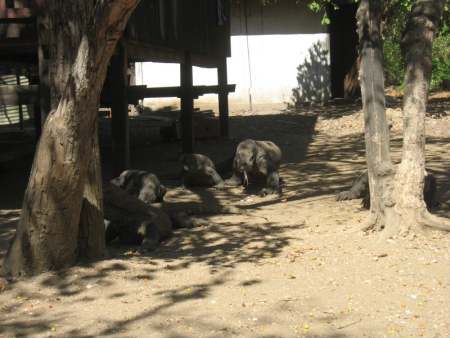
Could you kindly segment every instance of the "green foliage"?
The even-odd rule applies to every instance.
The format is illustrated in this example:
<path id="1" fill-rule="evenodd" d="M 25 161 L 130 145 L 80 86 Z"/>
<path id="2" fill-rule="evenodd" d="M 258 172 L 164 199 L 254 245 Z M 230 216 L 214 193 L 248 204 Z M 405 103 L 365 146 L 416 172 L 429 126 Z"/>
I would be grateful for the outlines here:
<path id="1" fill-rule="evenodd" d="M 409 14 L 413 5 L 416 0 L 385 0 L 383 27 L 384 51 L 385 61 L 386 85 L 403 86 L 405 66 L 400 47 L 401 40 Z M 443 22 L 435 40 L 433 47 L 433 60 L 432 58 L 433 69 L 431 87 L 434 88 L 441 86 L 444 80 L 450 81 L 450 4 L 446 3 L 444 9 Z M 323 13 L 322 24 L 326 25 L 331 23 L 326 11 L 327 6 L 331 6 L 336 10 L 339 8 L 333 0 L 296 0 L 297 4 L 306 3 L 308 8 L 315 13 Z M 263 5 L 277 3 L 284 0 L 260 0 Z M 357 3 L 358 0 L 351 0 Z M 233 0 L 238 2 L 243 0 Z"/>
<path id="2" fill-rule="evenodd" d="M 408 17 L 413 5 L 416 0 L 385 0 L 384 21 L 383 30 L 386 78 L 386 84 L 403 87 L 405 65 L 400 48 L 400 44 Z M 444 80 L 450 80 L 450 6 L 447 2 L 444 9 L 443 23 L 433 45 L 433 60 L 432 58 L 433 69 L 431 87 L 434 88 L 441 86 Z M 336 11 L 339 7 L 331 0 L 297 0 L 298 3 L 307 1 L 308 8 L 316 13 L 323 12 L 322 24 L 329 24 L 330 22 L 325 9 L 330 4 Z"/>
<path id="3" fill-rule="evenodd" d="M 431 83 L 431 88 L 440 87 L 444 81 L 450 81 L 450 31 L 448 26 L 444 25 L 443 29 L 441 29 L 440 34 L 437 36 L 433 45 L 433 54 L 432 63 L 433 69 Z"/>
<path id="4" fill-rule="evenodd" d="M 308 4 L 308 8 L 314 12 L 319 12 L 321 9 L 321 5 L 317 1 L 313 1 Z"/>
<path id="5" fill-rule="evenodd" d="M 400 46 L 402 35 L 406 25 L 408 13 L 410 12 L 412 4 L 410 0 L 393 0 L 387 2 L 388 4 L 384 12 L 383 28 L 385 72 L 386 81 L 386 85 L 401 86 L 404 79 L 405 65 Z"/>
<path id="6" fill-rule="evenodd" d="M 384 53 L 385 63 L 384 67 L 385 69 L 386 85 L 392 85 L 397 86 L 401 84 L 403 80 L 404 76 L 405 66 L 404 62 L 400 48 L 399 43 L 394 37 L 390 36 L 385 36 L 384 43 Z"/>
<path id="7" fill-rule="evenodd" d="M 407 20 L 413 4 L 415 0 L 391 0 L 386 2 L 383 31 L 386 84 L 399 87 L 403 87 L 405 66 L 401 51 L 400 44 Z M 450 80 L 450 23 L 449 6 L 446 5 L 441 27 L 434 41 L 432 53 L 432 64 L 433 66 L 431 84 L 432 89 L 442 86 L 443 80 Z"/>

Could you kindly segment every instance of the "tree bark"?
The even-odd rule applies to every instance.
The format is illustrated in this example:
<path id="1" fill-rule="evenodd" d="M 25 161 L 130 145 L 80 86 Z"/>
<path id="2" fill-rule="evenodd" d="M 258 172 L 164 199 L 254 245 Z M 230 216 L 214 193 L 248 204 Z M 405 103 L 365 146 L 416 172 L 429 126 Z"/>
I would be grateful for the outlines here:
<path id="1" fill-rule="evenodd" d="M 45 9 L 49 14 L 56 45 L 55 64 L 56 70 L 49 68 L 60 76 L 60 82 L 63 87 L 57 108 L 48 115 L 36 153 L 23 203 L 21 217 L 15 237 L 6 256 L 3 268 L 5 274 L 17 276 L 35 274 L 48 270 L 57 269 L 72 265 L 77 260 L 79 252 L 79 228 L 83 197 L 90 160 L 92 156 L 92 146 L 100 92 L 104 81 L 109 60 L 131 14 L 139 0 L 58 1 L 50 0 L 45 2 Z"/>
<path id="2" fill-rule="evenodd" d="M 385 113 L 384 81 L 382 63 L 382 47 L 380 29 L 383 2 L 374 0 L 362 0 L 358 12 L 358 27 L 361 50 L 361 68 L 360 73 L 365 122 L 366 151 L 371 199 L 371 209 L 369 221 L 366 229 L 384 230 L 384 236 L 405 235 L 421 231 L 425 225 L 443 230 L 450 230 L 450 222 L 432 215 L 427 211 L 423 195 L 425 171 L 425 115 L 431 72 L 431 53 L 433 40 L 443 11 L 444 0 L 417 0 L 413 6 L 405 32 L 402 44 L 406 62 L 405 87 L 403 106 L 404 124 L 402 158 L 398 168 L 393 167 L 389 153 L 389 136 Z"/>
<path id="3" fill-rule="evenodd" d="M 73 30 L 67 30 L 67 26 L 64 23 L 65 17 L 52 15 L 55 11 L 49 11 L 40 12 L 39 18 L 40 26 L 39 31 L 40 37 L 43 42 L 39 47 L 46 50 L 49 58 L 46 62 L 46 66 L 47 72 L 44 76 L 44 83 L 47 90 L 46 94 L 50 100 L 48 103 L 49 109 L 45 112 L 45 116 L 52 110 L 56 110 L 59 102 L 63 95 L 65 89 L 65 85 L 70 77 L 71 67 L 75 61 L 77 56 L 76 52 L 81 40 L 81 34 L 77 33 L 75 35 Z M 82 208 L 80 218 L 79 245 L 79 256 L 90 259 L 100 258 L 103 257 L 105 248 L 104 239 L 104 224 L 103 219 L 101 174 L 100 153 L 98 141 L 98 130 L 96 122 L 92 142 L 92 157 L 85 160 L 89 162 L 88 176 L 84 187 Z M 94 109 L 98 111 L 98 106 Z"/>
<path id="4" fill-rule="evenodd" d="M 360 61 L 361 61 L 360 57 L 358 57 L 349 71 L 346 75 L 344 79 L 344 98 L 347 99 L 353 99 L 360 96 L 360 89 L 361 91 L 358 75 L 360 67 Z"/>
<path id="5" fill-rule="evenodd" d="M 97 125 L 98 121 L 96 121 L 95 132 L 92 142 L 92 152 L 83 194 L 83 201 L 80 218 L 79 241 L 79 258 L 98 259 L 104 257 L 105 247 L 105 230 L 103 212 L 103 204 L 102 181 L 99 142 L 97 132 Z"/>
<path id="6" fill-rule="evenodd" d="M 377 0 L 362 0 L 357 11 L 357 16 L 360 52 L 360 78 L 363 107 L 365 130 L 366 158 L 368 170 L 371 204 L 368 228 L 382 229 L 384 225 L 384 216 L 385 204 L 384 195 L 389 179 L 393 173 L 393 167 L 390 156 L 390 145 L 388 125 L 386 120 L 385 107 L 382 42 L 380 29 L 381 25 L 381 17 L 383 6 L 383 1 Z"/>
<path id="7" fill-rule="evenodd" d="M 403 140 L 402 159 L 395 176 L 392 198 L 394 203 L 388 219 L 386 219 L 386 227 L 390 234 L 400 233 L 404 235 L 423 229 L 423 226 L 429 226 L 445 230 L 450 230 L 450 222 L 432 215 L 427 211 L 423 196 L 423 191 L 425 171 L 425 116 L 432 66 L 431 58 L 433 41 L 443 12 L 444 0 L 417 0 L 413 6 L 406 28 L 402 43 L 402 48 L 406 63 L 405 86 L 403 105 Z"/>

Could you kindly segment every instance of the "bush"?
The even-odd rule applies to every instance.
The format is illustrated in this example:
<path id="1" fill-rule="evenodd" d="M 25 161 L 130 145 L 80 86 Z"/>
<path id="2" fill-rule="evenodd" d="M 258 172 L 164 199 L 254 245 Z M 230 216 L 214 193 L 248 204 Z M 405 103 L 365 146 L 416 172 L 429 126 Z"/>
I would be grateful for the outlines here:
<path id="1" fill-rule="evenodd" d="M 384 56 L 385 80 L 387 86 L 399 86 L 403 83 L 404 77 L 405 66 L 400 47 L 399 43 L 394 37 L 389 36 L 384 39 Z"/>
<path id="2" fill-rule="evenodd" d="M 444 83 L 447 81 L 450 81 L 450 31 L 448 26 L 444 25 L 439 34 L 436 38 L 433 45 L 433 50 L 432 65 L 433 69 L 432 71 L 431 88 L 442 88 Z"/>
<path id="3" fill-rule="evenodd" d="M 405 66 L 400 47 L 401 36 L 404 29 L 404 23 L 406 22 L 408 13 L 396 13 L 396 18 L 392 18 L 390 23 L 386 25 L 384 33 L 384 47 L 385 69 L 386 84 L 402 88 L 404 79 Z M 442 88 L 450 81 L 450 31 L 448 23 L 448 16 L 446 16 L 439 32 L 434 41 L 432 53 L 432 70 L 431 89 Z"/>

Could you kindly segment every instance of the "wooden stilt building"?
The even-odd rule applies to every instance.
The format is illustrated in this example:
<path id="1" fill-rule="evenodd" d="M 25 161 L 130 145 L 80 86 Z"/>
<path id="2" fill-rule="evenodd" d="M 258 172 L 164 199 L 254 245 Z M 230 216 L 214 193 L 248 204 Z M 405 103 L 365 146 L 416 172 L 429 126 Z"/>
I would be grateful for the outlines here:
<path id="1" fill-rule="evenodd" d="M 111 107 L 112 117 L 111 121 L 113 156 L 115 173 L 129 167 L 128 104 L 136 104 L 144 98 L 165 97 L 177 97 L 181 99 L 181 135 L 183 152 L 192 152 L 194 148 L 193 121 L 193 100 L 199 96 L 210 93 L 217 93 L 219 98 L 220 136 L 228 137 L 228 93 L 234 90 L 234 86 L 227 83 L 227 59 L 230 55 L 230 0 L 142 0 L 134 12 L 112 59 L 102 96 L 102 104 Z M 0 0 L 0 81 L 2 75 L 15 75 L 17 79 L 16 83 L 0 84 L 0 106 L 25 106 L 33 107 L 32 119 L 37 136 L 40 134 L 41 126 L 50 110 L 50 95 L 47 62 L 49 52 L 45 44 L 45 31 L 36 13 L 43 0 Z M 135 62 L 147 62 L 150 61 L 180 63 L 180 87 L 148 88 L 144 86 L 136 86 L 129 78 L 129 67 Z M 192 66 L 194 66 L 217 68 L 219 83 L 215 86 L 193 86 Z M 19 128 L 23 128 L 24 124 L 22 109 L 19 109 Z M 28 79 L 27 84 L 22 84 L 20 80 L 21 75 Z"/>

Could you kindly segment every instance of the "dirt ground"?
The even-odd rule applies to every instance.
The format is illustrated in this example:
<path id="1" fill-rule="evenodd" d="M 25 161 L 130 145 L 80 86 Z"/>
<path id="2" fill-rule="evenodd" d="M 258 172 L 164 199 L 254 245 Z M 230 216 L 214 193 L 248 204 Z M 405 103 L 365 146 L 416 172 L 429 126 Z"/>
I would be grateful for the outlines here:
<path id="1" fill-rule="evenodd" d="M 265 111 L 234 114 L 231 120 L 232 140 L 200 142 L 197 149 L 218 161 L 229 157 L 238 141 L 245 138 L 270 139 L 277 143 L 285 153 L 281 173 L 285 181 L 285 193 L 282 198 L 245 195 L 241 189 L 184 191 L 178 188 L 169 193 L 168 199 L 239 205 L 251 211 L 245 215 L 218 215 L 210 218 L 210 226 L 179 230 L 154 253 L 143 255 L 130 248 L 109 247 L 107 259 L 3 286 L 0 296 L 0 337 L 159 337 L 163 338 L 226 337 L 321 337 L 332 338 L 357 337 L 450 337 L 450 235 L 436 232 L 422 236 L 381 241 L 376 234 L 365 235 L 360 231 L 368 212 L 360 209 L 360 200 L 341 202 L 334 201 L 335 192 L 349 186 L 357 173 L 365 167 L 362 115 L 358 104 L 337 104 L 324 106 L 305 107 L 295 111 Z M 450 159 L 450 95 L 440 95 L 431 100 L 427 122 L 427 166 L 438 180 L 441 205 L 437 213 L 450 218 L 450 196 L 448 190 Z M 23 173 L 18 169 L 2 174 L 0 183 L 5 190 L 0 202 L 0 261 L 5 253 L 7 241 L 11 238 L 26 180 L 26 167 Z M 133 149 L 132 165 L 162 175 L 175 170 L 179 152 L 178 144 L 154 144 Z M 388 115 L 392 123 L 392 146 L 397 160 L 401 143 L 401 112 L 398 108 L 399 100 L 389 99 Z"/>

